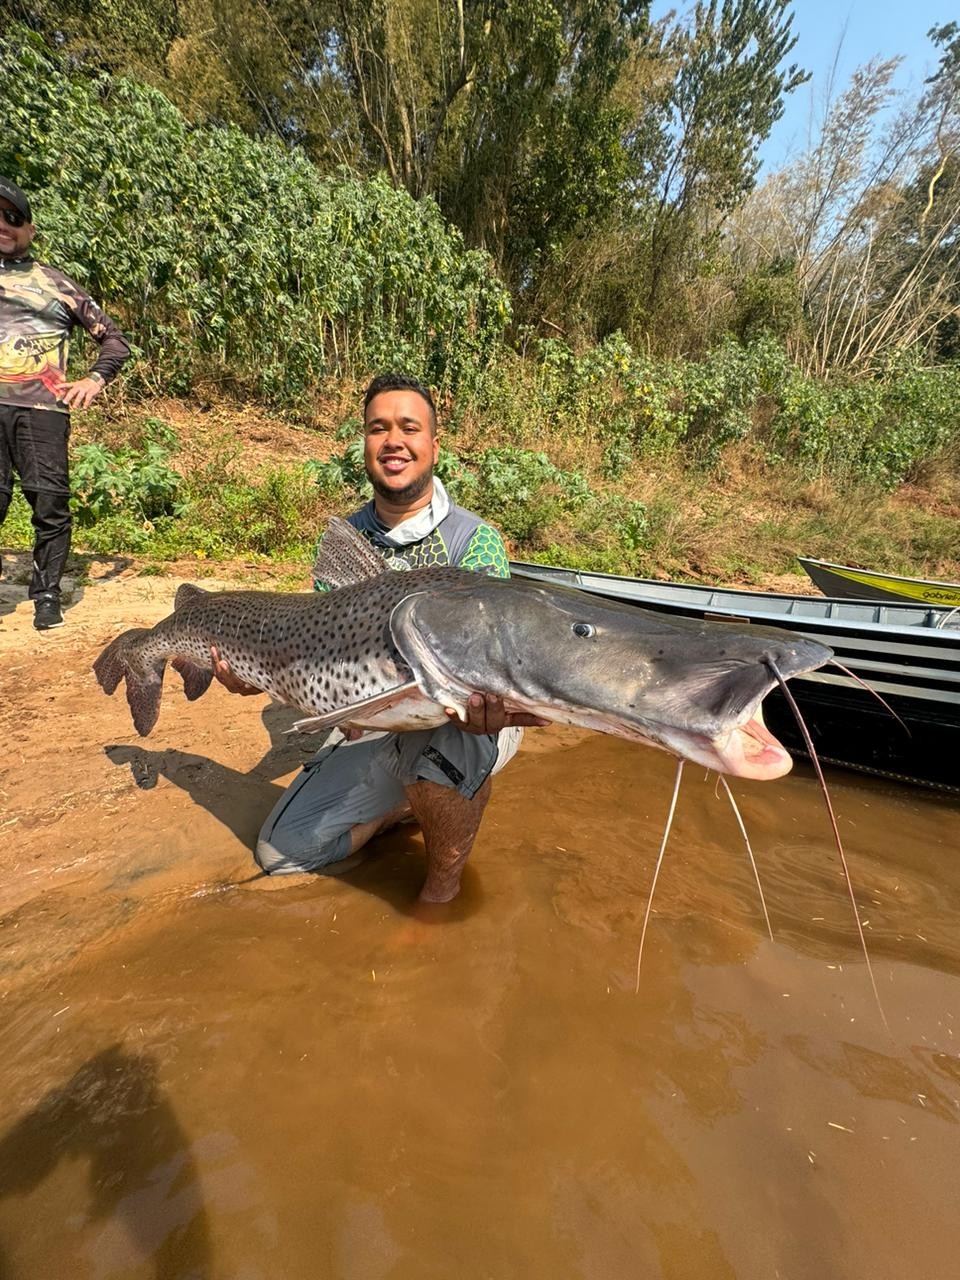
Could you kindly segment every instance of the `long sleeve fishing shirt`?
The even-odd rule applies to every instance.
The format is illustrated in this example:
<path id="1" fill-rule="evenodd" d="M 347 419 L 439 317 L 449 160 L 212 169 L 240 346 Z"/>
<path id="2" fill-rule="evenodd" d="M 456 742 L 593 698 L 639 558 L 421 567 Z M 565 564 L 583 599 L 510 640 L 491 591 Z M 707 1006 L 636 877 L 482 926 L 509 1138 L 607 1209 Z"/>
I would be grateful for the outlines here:
<path id="1" fill-rule="evenodd" d="M 70 334 L 79 324 L 101 348 L 92 371 L 108 383 L 118 372 L 130 354 L 130 344 L 113 321 L 82 288 L 63 273 L 30 257 L 11 260 L 0 258 L 0 404 L 65 412 L 66 408 L 60 401 L 65 383 Z"/>
<path id="2" fill-rule="evenodd" d="M 346 519 L 380 552 L 389 568 L 400 570 L 446 565 L 506 578 L 510 576 L 508 554 L 500 532 L 474 513 L 447 501 L 442 485 L 434 478 L 435 489 L 439 489 L 445 500 L 441 517 L 435 525 L 417 531 L 422 535 L 400 546 L 389 543 L 386 539 L 391 530 L 379 520 L 373 500 L 360 509 Z M 324 591 L 329 590 L 327 583 L 314 579 L 315 590 Z"/>

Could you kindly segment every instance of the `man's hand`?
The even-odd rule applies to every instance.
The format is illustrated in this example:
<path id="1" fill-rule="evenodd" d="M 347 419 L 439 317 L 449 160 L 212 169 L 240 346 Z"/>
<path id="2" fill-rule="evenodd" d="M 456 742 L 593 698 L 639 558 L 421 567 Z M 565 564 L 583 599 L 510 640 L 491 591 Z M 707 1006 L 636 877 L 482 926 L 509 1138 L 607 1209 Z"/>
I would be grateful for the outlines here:
<path id="1" fill-rule="evenodd" d="M 216 647 L 212 646 L 210 650 L 214 675 L 219 682 L 231 692 L 245 696 L 250 696 L 264 692 L 261 689 L 242 680 L 234 674 L 228 663 L 222 659 Z"/>
<path id="2" fill-rule="evenodd" d="M 69 409 L 86 409 L 94 399 L 98 395 L 103 391 L 105 385 L 99 378 L 88 377 L 65 383 L 59 398 Z"/>
<path id="3" fill-rule="evenodd" d="M 456 710 L 452 708 L 445 708 L 446 713 L 451 722 L 463 732 L 484 735 L 496 734 L 506 727 L 518 726 L 534 727 L 548 725 L 550 721 L 529 713 L 519 712 L 507 712 L 504 707 L 502 698 L 497 695 L 475 693 L 470 695 L 467 705 L 467 721 L 461 721 Z"/>

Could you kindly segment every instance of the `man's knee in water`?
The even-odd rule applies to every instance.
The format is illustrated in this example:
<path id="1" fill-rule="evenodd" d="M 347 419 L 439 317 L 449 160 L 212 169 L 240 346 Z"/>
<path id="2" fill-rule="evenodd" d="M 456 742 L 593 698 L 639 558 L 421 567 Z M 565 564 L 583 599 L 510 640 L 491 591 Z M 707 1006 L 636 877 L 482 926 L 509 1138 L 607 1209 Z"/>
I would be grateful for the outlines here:
<path id="1" fill-rule="evenodd" d="M 284 849 L 275 842 L 277 833 L 273 832 L 273 841 L 259 837 L 254 853 L 255 861 L 267 875 L 277 875 L 307 872 L 322 872 L 327 866 L 340 862 L 351 854 L 351 831 L 347 830 L 323 844 L 311 846 L 303 843 Z"/>

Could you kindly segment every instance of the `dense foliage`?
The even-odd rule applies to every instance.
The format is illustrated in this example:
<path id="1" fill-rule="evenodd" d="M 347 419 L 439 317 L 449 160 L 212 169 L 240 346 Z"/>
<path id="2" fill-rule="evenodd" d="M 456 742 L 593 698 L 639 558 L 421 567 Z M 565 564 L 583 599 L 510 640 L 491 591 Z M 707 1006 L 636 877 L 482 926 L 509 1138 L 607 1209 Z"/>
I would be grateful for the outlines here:
<path id="1" fill-rule="evenodd" d="M 790 571 L 797 552 L 844 557 L 882 569 L 953 578 L 960 559 L 960 524 L 952 515 L 960 498 L 960 483 L 951 467 L 923 461 L 940 457 L 960 389 L 957 372 L 902 369 L 883 385 L 853 381 L 828 385 L 793 371 L 774 346 L 739 353 L 733 344 L 696 367 L 653 365 L 613 342 L 591 362 L 572 357 L 574 392 L 556 375 L 561 353 L 554 347 L 538 365 L 514 359 L 444 438 L 439 471 L 455 497 L 501 525 L 516 557 L 617 572 L 763 582 L 763 573 Z M 150 406 L 82 422 L 72 475 L 78 553 L 133 554 L 157 568 L 168 559 L 296 562 L 284 581 L 302 588 L 318 533 L 332 513 L 351 509 L 369 496 L 356 417 L 345 419 L 332 446 L 319 439 L 315 461 L 283 459 L 281 449 L 253 464 L 238 423 L 224 410 L 212 432 L 191 415 L 177 408 L 177 427 L 166 424 Z M 694 424 L 705 403 L 730 424 L 731 440 L 708 471 L 685 460 L 705 445 Z M 32 540 L 28 506 L 18 493 L 4 528 L 3 543 L 27 548 Z M 913 498 L 882 493 L 901 475 L 914 482 Z M 686 411 L 677 379 L 687 372 L 696 393 Z M 761 385 L 769 387 L 747 408 L 747 400 Z M 616 413 L 596 412 L 612 400 Z"/>
<path id="2" fill-rule="evenodd" d="M 41 253 L 84 282 L 133 335 L 140 357 L 124 384 L 146 393 L 233 392 L 261 397 L 310 419 L 319 392 L 360 383 L 373 368 L 404 367 L 438 389 L 447 434 L 439 471 L 460 499 L 499 523 L 520 550 L 545 555 L 650 571 L 678 517 L 668 498 L 635 491 L 645 465 L 719 476 L 732 454 L 760 469 L 783 467 L 794 485 L 820 481 L 885 490 L 956 458 L 960 305 L 960 34 L 953 23 L 931 33 L 941 61 L 915 107 L 876 149 L 893 65 L 868 67 L 828 110 L 818 143 L 790 169 L 755 188 L 758 148 L 804 73 L 785 63 L 793 44 L 789 0 L 708 0 L 681 19 L 650 23 L 646 0 L 564 0 L 425 6 L 418 0 L 263 5 L 259 0 L 16 1 L 31 29 L 11 25 L 0 40 L 0 87 L 5 107 L 0 166 L 35 195 Z M 358 497 L 365 488 L 357 420 L 349 419 L 313 463 L 268 471 L 252 483 L 231 455 L 181 474 L 172 437 L 159 422 L 130 443 L 87 443 L 74 451 L 74 502 L 88 547 L 159 555 L 302 554 L 326 512 Z"/>
<path id="3" fill-rule="evenodd" d="M 104 85 L 104 71 L 158 86 L 192 129 L 227 123 L 306 155 L 321 175 L 377 176 L 420 201 L 430 196 L 471 247 L 487 251 L 510 291 L 517 321 L 579 345 L 621 330 L 633 344 L 663 355 L 700 357 L 728 333 L 744 338 L 768 327 L 786 342 L 795 361 L 823 375 L 838 367 L 874 372 L 891 356 L 917 346 L 934 358 L 956 358 L 960 301 L 960 28 L 952 21 L 929 31 L 936 71 L 917 91 L 895 88 L 898 59 L 873 60 L 811 102 L 810 146 L 757 187 L 760 148 L 807 74 L 790 60 L 806 11 L 789 0 L 702 0 L 653 20 L 649 0 L 456 0 L 130 0 L 8 0 L 13 13 L 60 55 L 65 69 Z"/>
<path id="4" fill-rule="evenodd" d="M 728 446 L 746 442 L 772 463 L 788 459 L 807 478 L 827 476 L 841 483 L 865 483 L 889 489 L 908 478 L 925 461 L 947 455 L 957 444 L 957 407 L 960 403 L 960 363 L 925 367 L 914 353 L 890 362 L 878 377 L 822 379 L 804 372 L 791 361 L 783 345 L 768 335 L 745 344 L 728 337 L 699 360 L 667 360 L 636 351 L 619 333 L 579 353 L 557 339 L 540 340 L 524 359 L 505 357 L 490 367 L 475 391 L 470 411 L 498 424 L 499 430 L 518 445 L 536 439 L 542 432 L 599 447 L 603 478 L 617 480 L 639 459 L 662 460 L 676 453 L 696 468 L 716 468 Z"/>
<path id="5" fill-rule="evenodd" d="M 795 42 L 789 0 L 699 0 L 687 14 L 651 21 L 649 0 L 467 0 L 439 4 L 432 0 L 142 0 L 11 0 L 22 18 L 85 72 L 132 74 L 161 88 L 191 121 L 226 120 L 254 135 L 298 146 L 327 175 L 344 166 L 360 176 L 380 174 L 418 199 L 430 195 L 472 246 L 489 251 L 525 322 L 557 324 L 581 338 L 658 322 L 664 343 L 683 341 L 683 325 L 662 329 L 668 297 L 706 250 L 725 214 L 754 184 L 759 147 L 804 74 L 786 61 Z M 615 277 L 606 291 L 592 288 L 598 254 Z M 627 250 L 614 262 L 604 247 L 622 240 Z"/>
<path id="6" fill-rule="evenodd" d="M 71 75 L 33 38 L 16 35 L 0 40 L 0 83 L 5 125 L 0 141 L 0 172 L 17 175 L 36 196 L 37 218 L 56 261 L 119 314 L 145 354 L 139 375 L 152 386 L 185 391 L 199 373 L 215 371 L 276 402 L 294 403 L 328 376 L 376 365 L 411 364 L 440 387 L 470 386 L 511 316 L 509 298 L 481 251 L 468 251 L 430 199 L 417 202 L 382 179 L 324 178 L 303 156 L 272 141 L 254 141 L 234 126 L 190 125 L 161 93 L 128 79 Z"/>

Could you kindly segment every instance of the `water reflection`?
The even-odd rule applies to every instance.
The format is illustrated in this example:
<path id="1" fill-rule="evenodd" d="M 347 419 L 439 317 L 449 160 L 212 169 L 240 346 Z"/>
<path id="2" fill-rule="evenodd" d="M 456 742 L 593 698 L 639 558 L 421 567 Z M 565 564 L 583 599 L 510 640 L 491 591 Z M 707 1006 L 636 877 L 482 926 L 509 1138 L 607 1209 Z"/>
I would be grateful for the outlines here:
<path id="1" fill-rule="evenodd" d="M 844 1042 L 816 1047 L 802 1037 L 787 1037 L 785 1041 L 800 1060 L 816 1071 L 851 1085 L 859 1097 L 896 1103 L 899 1107 L 932 1114 L 952 1125 L 960 1122 L 955 1094 L 945 1091 L 935 1084 L 921 1063 L 906 1061 L 892 1053 L 882 1053 L 865 1046 Z M 946 1055 L 935 1055 L 945 1061 Z"/>
<path id="2" fill-rule="evenodd" d="M 129 767 L 134 782 L 142 790 L 153 790 L 161 776 L 188 794 L 193 802 L 207 811 L 248 848 L 253 848 L 264 819 L 286 788 L 273 780 L 286 777 L 322 748 L 329 734 L 290 733 L 294 722 L 302 717 L 300 711 L 271 702 L 263 710 L 261 719 L 271 741 L 259 762 L 245 773 L 203 755 L 172 748 L 150 750 L 139 745 L 113 744 L 103 750 L 114 765 Z M 473 865 L 466 868 L 459 897 L 451 904 L 419 904 L 416 899 L 424 879 L 423 848 L 418 826 L 404 824 L 370 843 L 367 861 L 342 877 L 344 882 L 385 901 L 390 907 L 425 923 L 456 923 L 480 908 L 484 896 Z M 264 880 L 251 856 L 248 881 Z M 275 879 L 270 888 L 284 888 L 282 880 Z M 134 876 L 124 874 L 123 884 Z"/>
<path id="3" fill-rule="evenodd" d="M 66 1083 L 48 1092 L 0 1141 L 0 1200 L 25 1196 L 51 1176 L 62 1161 L 86 1161 L 89 1202 L 87 1222 L 104 1222 L 104 1228 L 92 1241 L 94 1272 L 106 1276 L 150 1258 L 156 1280 L 205 1280 L 209 1273 L 210 1254 L 208 1224 L 188 1141 L 159 1086 L 155 1061 L 147 1055 L 128 1052 L 118 1042 L 84 1063 Z M 0 1278 L 17 1279 L 0 1255 Z"/>

